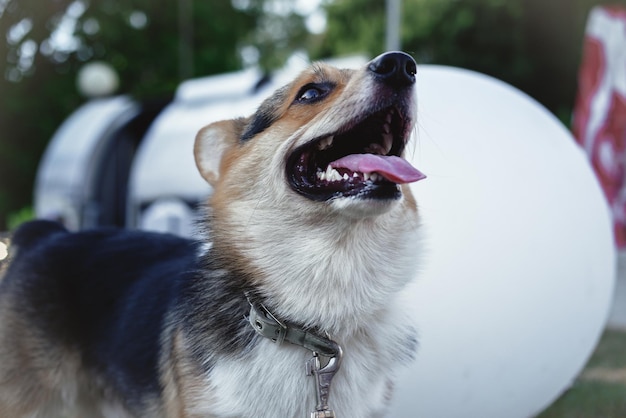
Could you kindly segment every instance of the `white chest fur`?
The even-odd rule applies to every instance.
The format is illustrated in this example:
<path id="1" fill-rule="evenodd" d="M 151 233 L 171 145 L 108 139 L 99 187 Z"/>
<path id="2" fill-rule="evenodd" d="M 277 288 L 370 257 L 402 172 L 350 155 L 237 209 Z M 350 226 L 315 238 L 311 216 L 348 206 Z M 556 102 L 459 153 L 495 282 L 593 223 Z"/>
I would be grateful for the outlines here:
<path id="1" fill-rule="evenodd" d="M 306 375 L 305 362 L 312 357 L 311 352 L 301 347 L 285 343 L 279 345 L 263 338 L 256 347 L 242 357 L 220 359 L 206 377 L 207 393 L 211 395 L 204 400 L 201 394 L 195 401 L 192 416 L 255 418 L 306 418 L 316 407 L 315 378 Z M 343 340 L 336 339 L 344 349 L 343 363 L 332 382 L 329 404 L 339 418 L 372 418 L 384 416 L 388 401 L 391 382 L 397 369 L 409 360 L 414 347 L 412 327 L 401 319 L 403 315 L 398 311 L 398 305 L 391 305 L 395 307 L 382 314 L 376 322 Z"/>

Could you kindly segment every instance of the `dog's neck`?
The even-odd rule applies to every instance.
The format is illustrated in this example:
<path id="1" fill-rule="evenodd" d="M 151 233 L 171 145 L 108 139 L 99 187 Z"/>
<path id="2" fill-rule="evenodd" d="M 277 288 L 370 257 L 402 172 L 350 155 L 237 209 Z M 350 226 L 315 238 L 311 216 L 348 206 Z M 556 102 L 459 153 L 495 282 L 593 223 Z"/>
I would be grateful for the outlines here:
<path id="1" fill-rule="evenodd" d="M 405 203 L 401 203 L 389 212 L 375 217 L 360 219 L 344 217 L 300 223 L 297 228 L 276 228 L 276 224 L 265 222 L 251 222 L 237 232 L 230 228 L 226 247 L 234 251 L 240 262 L 247 264 L 256 290 L 264 299 L 264 303 L 281 319 L 328 332 L 332 335 L 350 335 L 364 327 L 387 309 L 394 295 L 412 279 L 415 269 L 417 246 L 416 231 L 418 226 L 415 211 L 404 207 Z M 292 225 L 290 217 L 278 221 L 286 225 Z M 216 239 L 223 235 L 218 233 Z"/>

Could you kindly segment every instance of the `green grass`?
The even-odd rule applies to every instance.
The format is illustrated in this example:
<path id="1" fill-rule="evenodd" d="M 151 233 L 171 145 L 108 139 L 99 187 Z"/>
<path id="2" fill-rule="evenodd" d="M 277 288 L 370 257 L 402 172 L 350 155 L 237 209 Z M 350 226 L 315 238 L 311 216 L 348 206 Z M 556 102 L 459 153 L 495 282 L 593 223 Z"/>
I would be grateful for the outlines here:
<path id="1" fill-rule="evenodd" d="M 626 332 L 614 331 L 606 331 L 584 371 L 571 388 L 560 397 L 557 401 L 536 418 L 626 418 Z"/>
<path id="2" fill-rule="evenodd" d="M 621 368 L 626 367 L 626 331 L 606 331 L 603 335 L 599 343 L 586 368 L 604 367 L 615 368 Z"/>
<path id="3" fill-rule="evenodd" d="M 591 381 L 577 381 L 572 388 L 568 391 L 543 413 L 538 416 L 538 418 L 622 418 L 626 417 L 626 385 L 608 383 Z"/>

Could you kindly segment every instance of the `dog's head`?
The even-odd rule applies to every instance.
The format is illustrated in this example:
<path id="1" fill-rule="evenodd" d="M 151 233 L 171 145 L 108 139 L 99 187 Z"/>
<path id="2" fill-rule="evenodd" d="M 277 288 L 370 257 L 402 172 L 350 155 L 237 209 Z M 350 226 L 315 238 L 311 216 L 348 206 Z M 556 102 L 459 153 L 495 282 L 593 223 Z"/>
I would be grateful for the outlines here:
<path id="1" fill-rule="evenodd" d="M 251 281 L 279 317 L 328 330 L 344 330 L 357 325 L 388 303 L 390 295 L 403 287 L 412 277 L 416 261 L 415 240 L 419 224 L 417 206 L 407 184 L 425 177 L 403 158 L 415 119 L 415 62 L 407 54 L 395 52 L 379 56 L 359 70 L 343 70 L 316 63 L 267 99 L 251 117 L 217 122 L 201 130 L 196 139 L 195 156 L 200 172 L 213 187 L 210 205 L 210 232 L 213 248 L 222 265 L 235 269 Z"/>
<path id="2" fill-rule="evenodd" d="M 354 217 L 365 217 L 385 213 L 411 191 L 401 185 L 423 179 L 424 175 L 414 168 L 402 157 L 414 125 L 415 113 L 414 87 L 416 64 L 408 54 L 392 52 L 379 56 L 359 70 L 345 70 L 318 63 L 301 73 L 293 82 L 278 90 L 261 104 L 256 113 L 249 117 L 214 123 L 201 130 L 196 139 L 195 158 L 201 174 L 214 188 L 214 201 L 250 201 L 250 210 L 268 200 L 279 202 L 305 213 L 327 213 L 331 211 Z"/>

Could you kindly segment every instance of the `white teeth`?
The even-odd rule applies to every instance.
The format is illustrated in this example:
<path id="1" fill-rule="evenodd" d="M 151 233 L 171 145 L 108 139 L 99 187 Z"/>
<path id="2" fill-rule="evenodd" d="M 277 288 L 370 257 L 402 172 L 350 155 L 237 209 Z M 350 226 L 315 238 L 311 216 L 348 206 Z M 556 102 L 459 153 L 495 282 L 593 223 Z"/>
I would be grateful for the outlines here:
<path id="1" fill-rule="evenodd" d="M 317 178 L 321 181 L 335 182 L 336 181 L 348 181 L 351 177 L 354 178 L 362 177 L 364 181 L 370 181 L 375 182 L 384 178 L 376 172 L 368 173 L 364 172 L 364 173 L 353 172 L 352 175 L 345 173 L 343 175 L 329 165 L 326 170 L 327 171 L 318 170 L 316 174 Z"/>
<path id="2" fill-rule="evenodd" d="M 387 134 L 389 134 L 391 131 L 392 113 L 390 112 L 388 113 L 387 114 L 385 120 L 385 124 L 383 124 L 383 132 Z"/>
<path id="3" fill-rule="evenodd" d="M 384 155 L 386 155 L 390 152 L 393 145 L 393 137 L 391 134 L 387 133 L 383 135 L 383 145 Z"/>
<path id="4" fill-rule="evenodd" d="M 335 170 L 329 165 L 328 165 L 325 173 L 326 175 L 327 180 L 331 180 L 333 173 L 333 172 L 337 170 Z"/>
<path id="5" fill-rule="evenodd" d="M 331 135 L 319 141 L 317 146 L 319 150 L 324 150 L 330 147 L 332 144 L 334 140 L 334 136 Z"/>
<path id="6" fill-rule="evenodd" d="M 336 170 L 329 165 L 326 170 L 327 171 L 318 170 L 316 174 L 317 178 L 322 181 L 336 181 L 347 180 L 347 174 L 342 175 Z"/>

